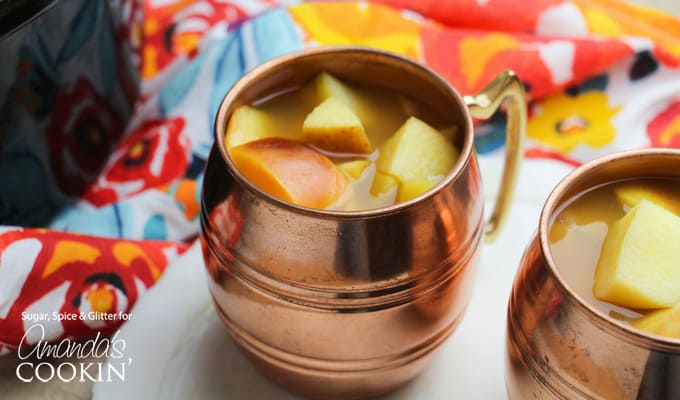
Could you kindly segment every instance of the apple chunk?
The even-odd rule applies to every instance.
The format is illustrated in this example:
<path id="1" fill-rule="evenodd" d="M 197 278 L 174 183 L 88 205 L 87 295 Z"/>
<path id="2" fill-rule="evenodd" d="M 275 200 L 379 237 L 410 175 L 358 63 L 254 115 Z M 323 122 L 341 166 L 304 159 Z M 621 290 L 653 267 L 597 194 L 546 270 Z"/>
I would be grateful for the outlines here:
<path id="1" fill-rule="evenodd" d="M 349 108 L 360 117 L 366 112 L 367 108 L 373 108 L 369 99 L 364 96 L 357 90 L 339 80 L 327 72 L 323 72 L 318 75 L 310 82 L 302 88 L 303 93 L 309 103 L 317 105 L 332 97 L 336 98 Z"/>
<path id="2" fill-rule="evenodd" d="M 311 108 L 315 107 L 330 97 L 336 98 L 352 111 L 362 123 L 372 145 L 384 142 L 400 125 L 403 121 L 404 111 L 400 104 L 399 96 L 387 96 L 366 85 L 356 87 L 338 79 L 327 72 L 319 74 L 301 88 L 301 93 L 305 107 Z"/>
<path id="3" fill-rule="evenodd" d="M 659 190 L 653 186 L 637 183 L 624 183 L 614 189 L 619 202 L 631 208 L 637 205 L 643 200 L 648 200 L 680 216 L 680 200 L 671 195 Z"/>
<path id="4" fill-rule="evenodd" d="M 410 117 L 380 148 L 380 153 L 376 163 L 378 170 L 396 177 L 404 188 L 399 196 L 400 201 L 417 196 L 434 185 L 451 170 L 458 157 L 458 149 L 438 131 L 415 117 Z"/>
<path id="5" fill-rule="evenodd" d="M 338 199 L 344 191 L 347 185 L 347 180 L 343 174 L 328 157 L 303 144 L 280 138 L 267 138 L 247 143 L 233 148 L 230 154 L 238 170 L 254 184 L 269 194 L 298 205 L 315 208 L 325 208 Z"/>
<path id="6" fill-rule="evenodd" d="M 226 135 L 226 142 L 228 150 L 236 146 L 253 141 L 270 137 L 281 137 L 301 142 L 303 138 L 301 130 L 288 125 L 285 121 L 279 120 L 266 112 L 250 106 L 241 106 L 234 111 L 231 116 L 228 123 Z"/>
<path id="7" fill-rule="evenodd" d="M 396 201 L 399 202 L 403 202 L 409 200 L 418 196 L 424 193 L 431 188 L 438 182 L 440 178 L 434 179 L 414 179 L 406 181 L 402 183 L 399 189 Z"/>
<path id="8" fill-rule="evenodd" d="M 326 151 L 342 153 L 371 153 L 372 149 L 361 121 L 351 110 L 335 97 L 329 97 L 309 114 L 304 121 L 302 129 L 304 141 Z"/>
<path id="9" fill-rule="evenodd" d="M 358 160 L 345 161 L 337 163 L 338 168 L 344 172 L 353 179 L 359 179 L 371 163 L 370 160 L 360 159 Z"/>
<path id="10" fill-rule="evenodd" d="M 387 193 L 398 187 L 398 183 L 396 179 L 390 175 L 384 174 L 380 172 L 376 172 L 370 191 L 373 196 L 379 196 Z"/>
<path id="11" fill-rule="evenodd" d="M 652 312 L 640 318 L 631 321 L 632 325 L 637 328 L 648 332 L 673 338 L 680 338 L 680 303 L 672 308 L 665 309 Z"/>
<path id="12" fill-rule="evenodd" d="M 611 227 L 605 239 L 595 273 L 593 291 L 596 298 L 621 306 L 639 309 L 662 308 L 670 307 L 680 302 L 680 218 L 667 210 L 650 201 L 642 200 Z"/>

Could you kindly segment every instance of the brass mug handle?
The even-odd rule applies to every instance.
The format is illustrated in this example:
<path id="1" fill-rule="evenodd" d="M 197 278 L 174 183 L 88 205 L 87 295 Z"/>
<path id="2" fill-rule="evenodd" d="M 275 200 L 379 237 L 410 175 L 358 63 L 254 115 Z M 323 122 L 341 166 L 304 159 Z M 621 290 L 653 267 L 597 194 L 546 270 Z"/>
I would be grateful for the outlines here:
<path id="1" fill-rule="evenodd" d="M 507 70 L 499 75 L 478 94 L 473 96 L 468 95 L 464 96 L 464 100 L 472 116 L 481 119 L 487 119 L 491 117 L 507 97 L 507 112 L 508 116 L 505 160 L 499 194 L 491 215 L 485 226 L 485 236 L 486 242 L 494 241 L 507 218 L 514 193 L 521 159 L 523 154 L 523 143 L 526 132 L 527 118 L 527 107 L 524 89 L 517 75 L 513 71 Z"/>

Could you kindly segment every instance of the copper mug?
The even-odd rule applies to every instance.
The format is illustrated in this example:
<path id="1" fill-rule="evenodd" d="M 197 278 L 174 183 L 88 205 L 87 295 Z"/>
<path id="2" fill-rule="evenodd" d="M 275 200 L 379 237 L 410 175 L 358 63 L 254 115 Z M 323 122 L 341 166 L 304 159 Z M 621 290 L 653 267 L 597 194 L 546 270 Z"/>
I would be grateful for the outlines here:
<path id="1" fill-rule="evenodd" d="M 506 380 L 509 397 L 513 399 L 613 399 L 668 400 L 680 398 L 680 340 L 663 337 L 640 331 L 597 310 L 574 291 L 563 278 L 551 255 L 549 239 L 550 224 L 563 205 L 576 195 L 602 184 L 619 180 L 642 177 L 667 177 L 680 178 L 680 150 L 662 149 L 647 149 L 610 155 L 587 164 L 575 170 L 560 182 L 548 198 L 542 211 L 538 230 L 525 252 L 513 287 L 508 309 L 507 338 Z"/>
<path id="2" fill-rule="evenodd" d="M 514 73 L 504 72 L 479 95 L 462 97 L 448 82 L 423 65 L 390 53 L 359 47 L 325 47 L 287 55 L 265 63 L 250 71 L 229 90 L 218 111 L 215 127 L 215 143 L 208 161 L 203 184 L 201 221 L 203 252 L 210 278 L 209 286 L 217 312 L 237 345 L 269 378 L 291 391 L 311 397 L 345 399 L 372 397 L 391 391 L 416 376 L 459 323 L 469 300 L 482 236 L 494 237 L 506 214 L 517 171 L 526 118 L 522 86 Z M 462 152 L 452 171 L 431 190 L 409 201 L 384 208 L 353 212 L 332 211 L 306 208 L 274 198 L 247 181 L 234 165 L 225 148 L 225 127 L 232 112 L 239 106 L 300 86 L 324 70 L 352 84 L 388 87 L 419 99 L 459 126 L 455 143 Z M 471 117 L 488 118 L 507 97 L 509 115 L 508 144 L 501 194 L 488 223 L 483 222 L 483 201 L 478 164 L 473 148 L 473 127 Z"/>

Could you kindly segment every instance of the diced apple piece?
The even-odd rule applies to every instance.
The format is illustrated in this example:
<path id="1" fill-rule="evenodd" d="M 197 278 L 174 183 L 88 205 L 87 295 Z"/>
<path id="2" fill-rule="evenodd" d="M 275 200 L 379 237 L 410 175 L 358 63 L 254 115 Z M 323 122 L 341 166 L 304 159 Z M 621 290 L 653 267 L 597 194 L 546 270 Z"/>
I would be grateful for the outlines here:
<path id="1" fill-rule="evenodd" d="M 680 338 L 680 303 L 672 308 L 665 309 L 652 312 L 642 317 L 631 321 L 633 326 L 639 329 L 652 333 L 673 338 Z"/>
<path id="2" fill-rule="evenodd" d="M 330 97 L 335 97 L 345 105 L 361 120 L 370 142 L 374 145 L 384 142 L 389 136 L 395 132 L 403 121 L 404 110 L 399 95 L 388 96 L 364 86 L 357 88 L 347 84 L 326 72 L 322 72 L 308 83 L 301 89 L 304 106 L 311 109 Z"/>
<path id="3" fill-rule="evenodd" d="M 396 188 L 398 188 L 398 181 L 392 176 L 380 172 L 376 172 L 370 192 L 374 196 L 378 196 L 387 193 Z"/>
<path id="4" fill-rule="evenodd" d="M 318 105 L 330 97 L 334 97 L 339 100 L 361 118 L 359 111 L 370 105 L 370 101 L 362 96 L 360 92 L 339 80 L 327 72 L 323 72 L 318 75 L 302 89 L 307 101 L 314 105 Z"/>
<path id="5" fill-rule="evenodd" d="M 680 302 L 680 217 L 649 201 L 642 200 L 610 228 L 603 245 L 594 280 L 593 291 L 596 298 L 618 305 L 637 309 L 666 308 Z"/>
<path id="6" fill-rule="evenodd" d="M 423 105 L 404 95 L 399 95 L 399 104 L 404 115 L 418 117 L 422 116 L 423 112 Z M 436 128 L 446 139 L 453 141 L 455 137 L 458 130 L 458 125 L 447 125 L 443 126 L 441 125 Z"/>
<path id="7" fill-rule="evenodd" d="M 278 121 L 273 117 L 265 112 L 250 106 L 241 106 L 234 111 L 231 116 L 228 123 L 226 137 L 226 144 L 228 150 L 236 146 L 253 141 L 270 137 L 281 137 L 296 141 L 303 141 L 302 130 L 286 126 L 285 121 Z"/>
<path id="8" fill-rule="evenodd" d="M 335 97 L 329 97 L 312 111 L 304 121 L 302 129 L 304 141 L 326 151 L 342 153 L 371 153 L 372 149 L 362 124 L 358 117 L 345 105 Z"/>
<path id="9" fill-rule="evenodd" d="M 238 170 L 254 184 L 266 192 L 281 199 L 303 206 L 317 208 L 325 208 L 338 199 L 344 191 L 347 185 L 347 180 L 343 174 L 328 157 L 303 144 L 280 138 L 267 138 L 247 143 L 233 148 L 230 154 Z"/>
<path id="10" fill-rule="evenodd" d="M 659 190 L 649 185 L 637 183 L 626 183 L 620 185 L 615 188 L 615 192 L 618 199 L 622 204 L 631 208 L 637 205 L 643 200 L 648 200 L 680 216 L 680 199 L 678 199 L 669 194 Z"/>
<path id="11" fill-rule="evenodd" d="M 435 185 L 441 178 L 435 179 L 415 179 L 406 181 L 401 183 L 399 189 L 398 194 L 396 200 L 398 202 L 403 202 L 409 200 L 418 196 L 424 193 Z"/>
<path id="12" fill-rule="evenodd" d="M 415 117 L 411 117 L 381 146 L 379 156 L 376 163 L 379 171 L 395 176 L 402 183 L 412 180 L 429 180 L 439 176 L 447 175 L 455 163 L 458 157 L 458 151 L 441 133 Z"/>
<path id="13" fill-rule="evenodd" d="M 337 164 L 338 168 L 344 172 L 353 179 L 359 179 L 365 170 L 370 164 L 369 160 L 361 159 L 359 160 L 345 161 Z"/>

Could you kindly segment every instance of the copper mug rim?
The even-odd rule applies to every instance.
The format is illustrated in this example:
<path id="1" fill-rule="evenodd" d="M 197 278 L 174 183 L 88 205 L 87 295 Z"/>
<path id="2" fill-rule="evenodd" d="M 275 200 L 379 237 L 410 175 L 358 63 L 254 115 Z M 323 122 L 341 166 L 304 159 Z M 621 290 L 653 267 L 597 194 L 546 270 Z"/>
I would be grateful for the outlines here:
<path id="1" fill-rule="evenodd" d="M 320 218 L 335 219 L 365 219 L 388 215 L 410 207 L 433 196 L 447 186 L 461 174 L 472 155 L 473 149 L 473 135 L 471 115 L 462 95 L 447 81 L 432 69 L 421 63 L 391 52 L 362 46 L 326 46 L 311 48 L 286 54 L 265 62 L 250 70 L 231 87 L 218 108 L 214 126 L 214 138 L 221 156 L 231 175 L 242 185 L 252 192 L 283 209 Z M 462 135 L 465 135 L 458 159 L 449 173 L 434 186 L 422 194 L 406 201 L 384 207 L 354 211 L 327 210 L 302 206 L 278 198 L 269 194 L 253 184 L 241 174 L 234 164 L 226 149 L 225 140 L 226 127 L 230 116 L 227 112 L 229 106 L 249 85 L 253 81 L 273 70 L 280 65 L 289 63 L 294 60 L 328 53 L 341 55 L 355 53 L 369 54 L 379 58 L 396 60 L 407 65 L 412 68 L 421 70 L 445 89 L 450 97 L 456 104 L 464 116 Z"/>
<path id="2" fill-rule="evenodd" d="M 550 250 L 549 229 L 556 211 L 573 196 L 565 197 L 566 193 L 586 174 L 614 161 L 619 161 L 651 156 L 668 156 L 680 160 L 680 150 L 663 148 L 646 148 L 648 149 L 624 151 L 611 154 L 586 163 L 572 171 L 559 182 L 549 195 L 541 211 L 538 232 L 541 256 L 563 291 L 576 301 L 577 305 L 594 319 L 597 324 L 617 334 L 623 339 L 631 342 L 642 343 L 650 347 L 662 350 L 680 353 L 680 340 L 643 331 L 608 316 L 583 299 L 580 295 L 573 290 L 563 277 L 555 263 Z"/>

